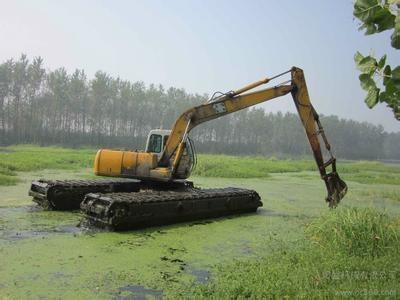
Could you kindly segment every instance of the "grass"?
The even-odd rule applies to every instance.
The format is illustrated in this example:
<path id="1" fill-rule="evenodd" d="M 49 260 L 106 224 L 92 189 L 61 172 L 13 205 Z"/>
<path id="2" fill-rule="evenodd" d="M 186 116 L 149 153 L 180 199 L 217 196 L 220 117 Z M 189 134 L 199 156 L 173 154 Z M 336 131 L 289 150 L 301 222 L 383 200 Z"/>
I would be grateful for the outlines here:
<path id="1" fill-rule="evenodd" d="M 95 155 L 95 150 L 91 149 L 82 149 L 78 150 L 74 149 L 68 149 L 57 147 L 41 147 L 29 145 L 19 145 L 21 146 L 4 147 L 0 148 L 0 185 L 13 185 L 19 182 L 17 175 L 17 172 L 35 171 L 46 169 L 79 169 L 91 166 Z"/>
<path id="2" fill-rule="evenodd" d="M 347 180 L 365 184 L 400 184 L 400 167 L 391 166 L 375 161 L 359 161 L 353 162 L 349 162 L 340 162 L 338 166 L 338 171 L 345 176 L 342 176 Z"/>
<path id="3" fill-rule="evenodd" d="M 21 145 L 23 146 L 5 147 L 0 150 L 0 172 L 4 174 L 3 172 L 28 171 L 47 169 L 74 169 L 92 166 L 94 156 L 96 151 L 93 149 L 69 149 L 57 147 L 41 147 L 29 145 Z"/>
<path id="4" fill-rule="evenodd" d="M 2 162 L 0 162 L 0 185 L 4 185 L 8 186 L 17 184 L 20 181 L 18 177 L 16 177 L 16 172 L 7 167 L 1 165 Z"/>
<path id="5" fill-rule="evenodd" d="M 383 190 L 364 190 L 359 193 L 363 196 L 365 196 L 370 197 L 374 199 L 388 199 L 400 202 L 400 190 L 389 189 L 385 189 Z"/>
<path id="6" fill-rule="evenodd" d="M 355 298 L 362 296 L 372 297 L 381 296 L 395 296 L 398 292 L 398 282 L 400 275 L 397 258 L 400 253 L 400 218 L 392 219 L 385 214 L 371 209 L 350 208 L 331 211 L 311 223 L 306 230 L 308 238 L 293 245 L 281 241 L 280 249 L 260 259 L 244 260 L 225 265 L 220 265 L 212 282 L 206 285 L 197 285 L 192 289 L 197 298 L 228 299 L 237 299 L 250 298 L 254 299 L 281 298 L 330 298 L 334 296 L 348 296 Z"/>
<path id="7" fill-rule="evenodd" d="M 15 176 L 11 176 L 0 173 L 0 185 L 9 186 L 17 184 L 20 180 Z"/>
<path id="8" fill-rule="evenodd" d="M 6 147 L 0 148 L 0 185 L 7 185 L 16 184 L 18 180 L 16 172 L 19 172 L 48 169 L 75 169 L 92 167 L 93 161 L 96 151 L 95 149 L 69 149 L 57 147 L 41 147 L 30 145 L 22 145 L 18 146 Z M 195 176 L 229 178 L 265 178 L 269 177 L 271 173 L 296 173 L 306 171 L 311 171 L 316 172 L 317 168 L 314 161 L 305 159 L 297 160 L 286 159 L 280 160 L 273 157 L 257 157 L 220 155 L 200 154 L 198 158 L 199 162 L 193 174 Z M 346 161 L 340 160 L 338 163 L 338 170 L 343 179 L 365 184 L 400 184 L 400 168 L 386 165 L 380 162 L 358 161 Z M 306 175 L 300 175 L 304 178 L 315 178 L 318 174 L 314 176 Z"/>
<path id="9" fill-rule="evenodd" d="M 203 154 L 199 156 L 199 163 L 195 170 L 194 175 L 212 177 L 248 178 L 259 178 L 268 177 L 270 173 L 284 173 L 289 172 L 312 171 L 317 170 L 314 162 L 310 160 L 278 160 L 274 158 L 262 157 L 250 157 L 246 156 L 242 157 L 223 155 L 213 155 Z"/>
<path id="10" fill-rule="evenodd" d="M 395 173 L 393 174 L 389 174 L 386 172 L 366 172 L 362 173 L 348 173 L 345 178 L 350 181 L 352 181 L 365 184 L 400 184 L 400 174 Z"/>
<path id="11" fill-rule="evenodd" d="M 353 208 L 349 209 L 334 211 L 319 219 L 312 224 L 308 229 L 311 239 L 326 251 L 334 251 L 343 253 L 349 256 L 372 257 L 376 257 L 384 255 L 393 250 L 394 247 L 399 247 L 400 236 L 399 231 L 400 219 L 392 220 L 384 213 L 376 211 L 372 209 L 364 209 Z"/>

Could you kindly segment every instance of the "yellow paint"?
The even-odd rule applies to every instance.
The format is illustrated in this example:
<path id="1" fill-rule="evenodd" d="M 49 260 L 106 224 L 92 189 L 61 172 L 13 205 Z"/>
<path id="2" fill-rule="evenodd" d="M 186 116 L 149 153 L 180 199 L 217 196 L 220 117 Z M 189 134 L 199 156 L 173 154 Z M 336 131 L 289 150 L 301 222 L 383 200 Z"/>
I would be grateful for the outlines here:
<path id="1" fill-rule="evenodd" d="M 173 173 L 174 173 L 176 169 L 177 169 L 182 156 L 184 150 L 186 146 L 186 145 L 185 141 L 183 141 L 179 144 L 178 149 L 176 155 L 173 161 L 172 172 Z"/>
<path id="2" fill-rule="evenodd" d="M 157 155 L 153 153 L 143 152 L 135 152 L 133 153 L 138 153 L 138 156 L 136 166 L 136 174 L 141 177 L 150 177 L 150 170 L 153 169 L 157 167 Z"/>
<path id="3" fill-rule="evenodd" d="M 95 160 L 95 169 L 94 171 L 96 175 L 111 176 L 119 176 L 121 173 L 121 164 L 123 152 L 118 151 L 103 149 L 98 151 Z"/>
<path id="4" fill-rule="evenodd" d="M 138 152 L 126 151 L 124 151 L 123 154 L 122 165 L 122 169 L 126 170 L 130 172 L 134 172 L 135 167 L 137 164 L 138 156 Z"/>
<path id="5" fill-rule="evenodd" d="M 170 169 L 165 167 L 160 167 L 158 168 L 157 168 L 150 170 L 150 177 L 155 179 L 158 180 L 167 181 L 171 179 L 172 178 Z"/>
<path id="6" fill-rule="evenodd" d="M 313 113 L 313 109 L 308 92 L 306 82 L 304 76 L 303 70 L 298 68 L 294 68 L 292 72 L 292 78 L 293 82 L 296 87 L 296 93 L 293 93 L 293 97 L 298 113 L 306 132 L 307 137 L 309 141 L 311 147 L 320 172 L 322 176 L 326 174 L 324 166 L 323 168 L 324 161 L 317 133 L 316 119 Z"/>
<path id="7" fill-rule="evenodd" d="M 94 165 L 94 173 L 97 175 L 106 176 L 140 178 L 146 178 L 150 177 L 150 170 L 157 167 L 157 155 L 152 153 L 144 152 L 102 149 L 97 152 Z"/>

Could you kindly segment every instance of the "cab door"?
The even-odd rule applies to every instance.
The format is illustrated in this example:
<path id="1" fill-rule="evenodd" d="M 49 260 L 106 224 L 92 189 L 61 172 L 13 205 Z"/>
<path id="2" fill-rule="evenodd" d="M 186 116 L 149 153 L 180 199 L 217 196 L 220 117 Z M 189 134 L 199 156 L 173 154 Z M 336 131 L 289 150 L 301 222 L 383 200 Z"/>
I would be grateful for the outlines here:
<path id="1" fill-rule="evenodd" d="M 165 146 L 168 139 L 169 135 L 165 135 L 158 133 L 152 133 L 148 138 L 146 146 L 146 152 L 151 152 L 157 155 L 159 161 L 159 159 L 160 159 Z"/>

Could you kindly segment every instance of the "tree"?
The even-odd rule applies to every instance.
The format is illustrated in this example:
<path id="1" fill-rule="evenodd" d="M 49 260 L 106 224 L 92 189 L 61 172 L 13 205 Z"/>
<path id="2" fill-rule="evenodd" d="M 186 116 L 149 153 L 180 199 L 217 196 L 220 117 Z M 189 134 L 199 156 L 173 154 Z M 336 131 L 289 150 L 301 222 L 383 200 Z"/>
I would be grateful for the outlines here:
<path id="1" fill-rule="evenodd" d="M 42 120 L 38 116 L 38 112 L 41 108 L 37 103 L 38 96 L 45 76 L 45 70 L 43 67 L 43 59 L 40 57 L 35 57 L 32 63 L 28 66 L 27 71 L 28 81 L 26 93 L 27 102 L 28 110 L 27 114 L 24 119 L 25 129 L 25 134 L 30 141 L 36 142 L 37 138 L 35 136 L 41 126 Z"/>
<path id="2" fill-rule="evenodd" d="M 11 89 L 13 61 L 9 60 L 4 63 L 0 65 L 0 134 L 1 140 L 3 140 L 4 142 L 5 137 L 4 137 L 6 129 L 6 118 L 5 113 L 6 97 L 10 95 L 9 94 Z"/>
<path id="3" fill-rule="evenodd" d="M 68 93 L 68 89 L 70 78 L 67 72 L 64 68 L 60 68 L 50 73 L 47 77 L 47 81 L 49 96 L 52 100 L 49 106 L 45 107 L 49 110 L 48 115 L 50 119 L 50 123 L 51 139 L 56 140 L 60 136 L 62 142 L 67 141 L 65 133 L 69 132 L 70 121 L 69 117 L 70 113 L 70 101 Z"/>
<path id="4" fill-rule="evenodd" d="M 354 59 L 357 67 L 361 72 L 359 78 L 361 86 L 367 93 L 365 101 L 369 108 L 373 108 L 378 102 L 385 103 L 392 109 L 396 119 L 400 121 L 400 66 L 392 67 L 386 63 L 386 54 L 378 60 L 371 55 L 363 56 L 360 52 L 356 52 Z M 358 30 L 365 30 L 365 35 L 370 35 L 382 32 L 388 30 L 393 30 L 391 37 L 391 46 L 396 49 L 400 49 L 400 0 L 355 0 L 354 7 L 353 15 L 362 22 Z"/>
<path id="5" fill-rule="evenodd" d="M 89 89 L 87 85 L 87 81 L 86 76 L 83 70 L 77 70 L 71 76 L 68 88 L 68 92 L 71 99 L 71 108 L 73 117 L 72 118 L 74 122 L 73 127 L 74 130 L 79 133 L 83 136 L 85 132 L 87 119 L 88 109 L 88 99 Z"/>
<path id="6" fill-rule="evenodd" d="M 171 87 L 166 89 L 159 85 L 146 85 L 142 82 L 132 82 L 113 77 L 103 72 L 97 72 L 94 78 L 90 80 L 83 70 L 77 70 L 70 74 L 63 67 L 53 71 L 46 70 L 40 57 L 29 60 L 23 55 L 19 60 L 9 60 L 0 64 L 0 145 L 7 145 L 15 143 L 38 143 L 42 145 L 58 144 L 68 146 L 122 147 L 132 149 L 143 149 L 149 130 L 161 126 L 166 129 L 171 127 L 178 116 L 187 109 L 205 102 L 209 97 L 205 95 L 191 94 L 182 89 Z M 305 137 L 303 128 L 297 114 L 267 113 L 261 108 L 249 108 L 233 114 L 207 122 L 196 128 L 190 133 L 199 152 L 211 153 L 272 155 L 281 157 L 310 155 L 309 146 Z M 336 153 L 340 157 L 352 159 L 375 159 L 379 158 L 400 159 L 400 133 L 386 133 L 381 126 L 341 119 L 331 116 L 321 116 L 322 120 Z"/>

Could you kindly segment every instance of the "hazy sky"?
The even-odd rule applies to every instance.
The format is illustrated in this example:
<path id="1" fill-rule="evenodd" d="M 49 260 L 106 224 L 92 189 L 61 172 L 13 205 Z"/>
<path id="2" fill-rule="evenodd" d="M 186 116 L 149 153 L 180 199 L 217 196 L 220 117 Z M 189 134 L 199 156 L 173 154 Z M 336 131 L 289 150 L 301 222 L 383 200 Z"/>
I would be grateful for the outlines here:
<path id="1" fill-rule="evenodd" d="M 211 1 L 167 0 L 117 1 L 50 1 L 35 0 L 28 1 L 0 0 L 0 63 L 10 58 L 18 58 L 22 52 L 30 57 L 43 56 L 47 68 L 54 69 L 63 66 L 72 72 L 75 68 L 84 69 L 90 78 L 98 69 L 127 80 L 161 84 L 185 89 L 194 93 L 208 93 L 232 90 L 250 82 L 288 70 L 293 65 L 304 69 L 312 100 L 318 112 L 325 115 L 334 114 L 341 117 L 381 124 L 389 131 L 400 131 L 400 122 L 395 120 L 391 111 L 383 104 L 370 111 L 363 102 L 364 94 L 359 85 L 358 74 L 353 61 L 353 55 L 358 50 L 365 54 L 372 52 L 379 56 L 387 52 L 389 63 L 400 65 L 400 52 L 390 48 L 389 32 L 367 37 L 357 30 L 358 25 L 352 16 L 352 0 L 323 1 L 319 0 L 287 1 Z M 296 111 L 289 95 L 263 105 L 267 111 Z"/>

